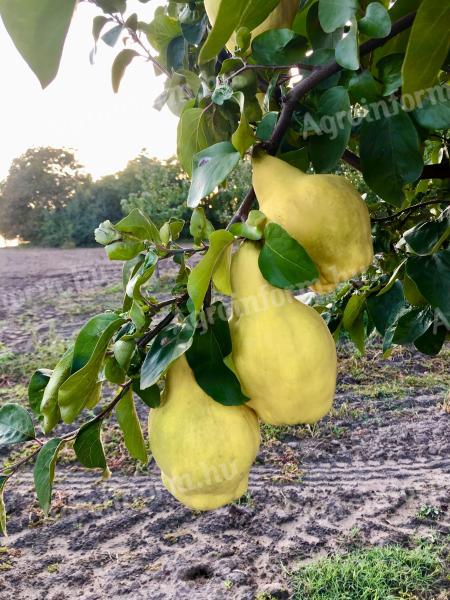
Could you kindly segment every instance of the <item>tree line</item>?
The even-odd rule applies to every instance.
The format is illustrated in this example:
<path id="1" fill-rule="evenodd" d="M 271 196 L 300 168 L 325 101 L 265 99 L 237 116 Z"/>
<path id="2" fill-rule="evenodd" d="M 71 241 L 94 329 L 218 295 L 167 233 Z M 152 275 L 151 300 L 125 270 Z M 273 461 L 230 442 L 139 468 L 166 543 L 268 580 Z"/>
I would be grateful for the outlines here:
<path id="1" fill-rule="evenodd" d="M 7 177 L 0 185 L 0 234 L 9 239 L 15 238 L 33 245 L 51 247 L 83 247 L 95 245 L 94 230 L 104 220 L 118 221 L 134 208 L 139 208 L 159 226 L 171 218 L 179 218 L 189 222 L 191 210 L 185 205 L 190 183 L 178 161 L 174 158 L 163 161 L 150 157 L 144 152 L 129 162 L 122 171 L 94 180 L 78 161 L 73 151 L 59 148 L 43 147 L 30 149 L 13 161 Z M 249 164 L 243 163 L 224 188 L 211 195 L 207 200 L 208 217 L 215 227 L 222 227 L 230 218 L 249 185 L 251 177 Z"/>

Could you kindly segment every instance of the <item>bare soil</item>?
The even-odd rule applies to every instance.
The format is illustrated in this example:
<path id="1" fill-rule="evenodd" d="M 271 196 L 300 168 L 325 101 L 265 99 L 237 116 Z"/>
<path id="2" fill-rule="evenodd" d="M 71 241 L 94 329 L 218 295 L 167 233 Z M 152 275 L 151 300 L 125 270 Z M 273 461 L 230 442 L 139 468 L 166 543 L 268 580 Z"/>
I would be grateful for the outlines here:
<path id="1" fill-rule="evenodd" d="M 32 493 L 32 470 L 22 470 L 6 492 L 10 534 L 0 555 L 0 598 L 36 600 L 176 599 L 253 599 L 265 592 L 276 598 L 288 598 L 291 594 L 289 571 L 305 561 L 352 548 L 391 543 L 409 545 L 414 538 L 450 534 L 450 469 L 449 348 L 434 361 L 409 350 L 395 352 L 389 360 L 381 360 L 376 347 L 363 359 L 357 359 L 347 347 L 342 349 L 335 411 L 315 428 L 263 428 L 264 443 L 250 477 L 249 494 L 239 502 L 211 513 L 194 513 L 177 502 L 163 489 L 153 460 L 146 469 L 137 470 L 118 452 L 111 455 L 112 478 L 106 482 L 67 459 L 57 469 L 54 506 L 49 518 L 44 520 Z M 0 251 L 0 278 L 2 292 L 0 302 L 0 341 L 17 356 L 56 335 L 69 336 L 90 315 L 102 309 L 115 295 L 105 291 L 121 275 L 118 266 L 107 262 L 99 250 L 58 251 L 9 249 Z M 2 380 L 7 401 L 15 401 L 16 381 Z M 426 516 L 425 506 L 436 508 L 435 516 Z M 145 422 L 146 408 L 140 412 Z M 62 293 L 65 303 L 56 297 Z"/>

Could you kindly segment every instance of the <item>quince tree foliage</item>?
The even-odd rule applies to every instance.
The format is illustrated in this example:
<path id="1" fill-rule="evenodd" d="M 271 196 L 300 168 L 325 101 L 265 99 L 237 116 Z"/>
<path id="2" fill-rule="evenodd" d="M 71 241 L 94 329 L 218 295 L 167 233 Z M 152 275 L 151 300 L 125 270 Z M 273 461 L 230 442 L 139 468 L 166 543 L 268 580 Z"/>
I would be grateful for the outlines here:
<path id="1" fill-rule="evenodd" d="M 60 450 L 71 443 L 81 465 L 109 473 L 101 435 L 103 421 L 114 412 L 131 456 L 145 464 L 148 453 L 134 405 L 140 401 L 152 408 L 160 404 L 160 388 L 170 364 L 185 354 L 198 385 L 212 398 L 223 405 L 239 405 L 248 401 L 229 357 L 231 341 L 222 303 L 213 301 L 213 293 L 230 294 L 230 264 L 233 245 L 245 238 L 260 249 L 259 269 L 273 287 L 302 290 L 320 280 L 320 252 L 315 264 L 301 235 L 289 234 L 289 202 L 283 202 L 285 228 L 277 222 L 277 195 L 289 199 L 290 183 L 274 163 L 273 180 L 282 182 L 271 188 L 270 170 L 258 184 L 273 210 L 269 218 L 259 209 L 254 189 L 249 189 L 227 229 L 215 231 L 208 218 L 208 198 L 248 156 L 272 155 L 298 172 L 299 203 L 311 195 L 318 200 L 339 184 L 322 177 L 341 171 L 343 162 L 361 174 L 370 191 L 363 199 L 360 222 L 366 224 L 365 209 L 370 212 L 374 256 L 364 273 L 353 271 L 344 282 L 337 272 L 337 288 L 310 300 L 336 338 L 345 331 L 362 353 L 368 335 L 379 333 L 386 356 L 394 345 L 411 344 L 428 355 L 438 355 L 450 331 L 450 180 L 449 139 L 450 124 L 449 49 L 450 5 L 442 0 L 266 0 L 170 0 L 155 10 L 151 21 L 130 10 L 126 0 L 88 0 L 99 10 L 92 23 L 92 61 L 105 43 L 118 51 L 111 68 L 111 87 L 118 93 L 126 70 L 142 60 L 161 77 L 161 92 L 154 105 L 157 111 L 166 105 L 179 118 L 176 153 L 190 183 L 186 204 L 192 211 L 189 227 L 193 242 L 188 245 L 178 242 L 185 222 L 175 216 L 158 228 L 150 215 L 135 208 L 118 223 L 103 222 L 96 231 L 96 241 L 104 246 L 109 259 L 123 262 L 123 303 L 117 310 L 96 315 L 85 325 L 54 369 L 41 368 L 32 375 L 29 386 L 30 412 L 15 403 L 0 407 L 0 445 L 28 444 L 26 459 L 5 464 L 0 475 L 0 493 L 21 465 L 33 459 L 37 497 L 44 512 L 50 511 L 55 466 Z M 77 0 L 0 0 L 0 16 L 13 42 L 44 88 L 55 79 Z M 173 261 L 178 269 L 169 299 L 152 295 L 152 279 L 160 261 Z M 339 243 L 338 254 L 345 257 L 345 245 L 358 235 L 357 225 L 345 232 L 349 215 L 340 209 L 326 216 Z M 101 401 L 104 381 L 119 386 L 114 400 Z M 298 210 L 306 229 L 317 208 Z M 0 527 L 5 531 L 5 506 L 0 499 Z M 36 433 L 36 420 L 45 436 Z"/>

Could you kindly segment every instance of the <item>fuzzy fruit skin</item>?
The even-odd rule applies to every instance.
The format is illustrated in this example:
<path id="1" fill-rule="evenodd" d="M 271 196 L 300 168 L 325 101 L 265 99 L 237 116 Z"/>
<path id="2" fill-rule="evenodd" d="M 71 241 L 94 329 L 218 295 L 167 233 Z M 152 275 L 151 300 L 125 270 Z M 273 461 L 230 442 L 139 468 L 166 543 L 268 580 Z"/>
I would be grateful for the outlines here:
<path id="1" fill-rule="evenodd" d="M 266 154 L 259 154 L 253 158 L 253 184 L 260 208 L 270 220 L 279 224 L 305 248 L 319 269 L 320 277 L 311 287 L 320 294 L 333 290 L 337 284 L 365 271 L 373 261 L 373 250 L 369 212 L 359 193 L 344 177 L 333 175 L 308 175 L 284 161 Z"/>
<path id="2" fill-rule="evenodd" d="M 249 404 L 264 422 L 274 425 L 289 425 L 316 422 L 330 411 L 335 391 L 337 362 L 335 344 L 324 321 L 314 309 L 299 302 L 288 291 L 272 287 L 263 277 L 258 266 L 259 247 L 248 241 L 242 245 L 232 258 L 231 277 L 233 293 L 233 314 L 230 324 L 233 347 L 233 361 L 244 391 L 251 399 Z"/>
<path id="3" fill-rule="evenodd" d="M 299 4 L 297 0 L 281 0 L 280 3 L 264 21 L 252 31 L 252 39 L 258 35 L 270 29 L 286 28 L 290 28 L 297 13 Z M 220 0 L 204 0 L 204 4 L 207 15 L 212 25 L 215 23 L 219 8 Z M 233 33 L 226 45 L 228 50 L 233 53 L 236 46 L 236 34 Z"/>
<path id="4" fill-rule="evenodd" d="M 212 399 L 199 387 L 185 357 L 180 357 L 169 369 L 161 407 L 150 410 L 149 425 L 149 434 L 152 453 L 160 469 L 163 483 L 169 492 L 183 504 L 195 510 L 213 510 L 241 497 L 247 491 L 249 471 L 259 449 L 260 437 L 258 420 L 255 412 L 246 406 L 223 406 Z"/>

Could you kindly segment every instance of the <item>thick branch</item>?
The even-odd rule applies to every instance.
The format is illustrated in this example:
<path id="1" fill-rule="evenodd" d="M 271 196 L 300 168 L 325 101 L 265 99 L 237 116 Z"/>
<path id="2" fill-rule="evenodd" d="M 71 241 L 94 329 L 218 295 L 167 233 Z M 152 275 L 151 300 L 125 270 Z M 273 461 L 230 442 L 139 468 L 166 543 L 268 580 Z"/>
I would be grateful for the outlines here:
<path id="1" fill-rule="evenodd" d="M 265 146 L 267 150 L 270 154 L 275 154 L 279 147 L 291 123 L 292 117 L 299 100 L 312 90 L 323 81 L 332 75 L 341 71 L 343 69 L 335 60 L 327 65 L 316 68 L 311 74 L 296 85 L 294 87 L 288 95 L 281 111 L 279 119 L 270 140 Z M 385 38 L 370 40 L 361 45 L 360 50 L 360 56 L 366 55 L 381 47 L 394 37 L 411 27 L 416 13 L 411 13 L 395 22 L 392 26 L 391 33 Z M 244 220 L 247 216 L 251 208 L 256 197 L 253 189 L 251 189 L 233 217 L 231 223 Z"/>

